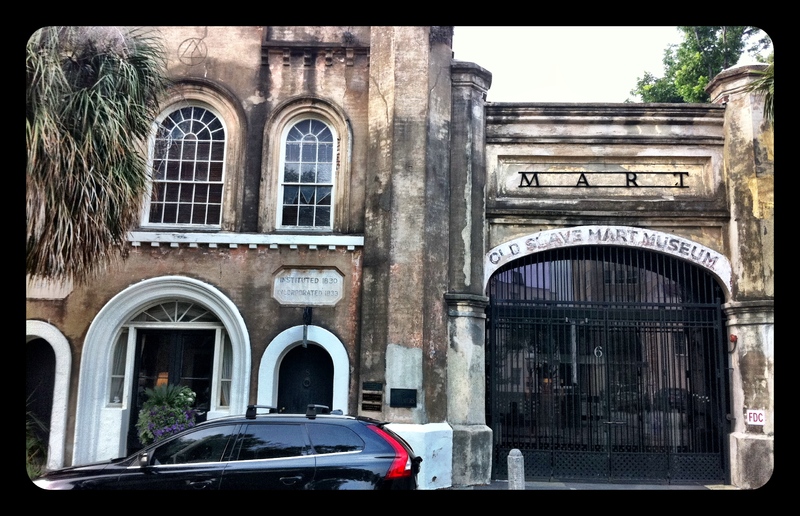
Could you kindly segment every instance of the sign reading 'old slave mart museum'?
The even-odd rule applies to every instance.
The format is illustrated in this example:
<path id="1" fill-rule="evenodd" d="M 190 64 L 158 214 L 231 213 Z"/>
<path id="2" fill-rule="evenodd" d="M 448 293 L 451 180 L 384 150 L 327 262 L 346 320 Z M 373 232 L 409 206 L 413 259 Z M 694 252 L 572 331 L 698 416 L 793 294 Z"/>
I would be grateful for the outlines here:
<path id="1" fill-rule="evenodd" d="M 343 276 L 337 269 L 306 269 L 281 269 L 275 276 L 273 286 L 273 296 L 281 305 L 312 306 L 333 306 L 343 298 Z"/>

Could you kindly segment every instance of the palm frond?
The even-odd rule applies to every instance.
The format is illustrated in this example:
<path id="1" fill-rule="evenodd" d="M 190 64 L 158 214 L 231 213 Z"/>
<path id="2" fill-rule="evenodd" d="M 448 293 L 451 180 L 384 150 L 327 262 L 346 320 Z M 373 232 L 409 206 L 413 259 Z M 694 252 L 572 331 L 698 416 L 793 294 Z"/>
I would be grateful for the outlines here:
<path id="1" fill-rule="evenodd" d="M 146 161 L 140 151 L 157 113 L 159 97 L 168 86 L 163 49 L 156 38 L 145 32 L 129 31 L 111 27 L 45 27 L 30 37 L 27 48 L 26 132 L 27 154 L 27 222 L 26 265 L 28 274 L 55 280 L 83 280 L 123 255 L 126 233 L 138 222 L 147 183 Z"/>

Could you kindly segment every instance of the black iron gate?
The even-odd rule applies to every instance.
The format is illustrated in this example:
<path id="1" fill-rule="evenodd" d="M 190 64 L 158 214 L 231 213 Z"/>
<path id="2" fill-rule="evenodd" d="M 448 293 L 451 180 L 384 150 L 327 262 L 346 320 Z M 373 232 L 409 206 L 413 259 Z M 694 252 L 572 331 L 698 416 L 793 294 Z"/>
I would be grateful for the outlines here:
<path id="1" fill-rule="evenodd" d="M 490 304 L 487 310 L 487 418 L 494 434 L 493 477 L 506 478 L 508 452 L 516 448 L 523 452 L 526 479 L 676 482 L 726 482 L 727 458 L 726 451 L 728 388 L 720 287 L 712 276 L 698 267 L 662 254 L 638 249 L 588 246 L 562 249 L 527 256 L 497 271 L 489 283 Z"/>

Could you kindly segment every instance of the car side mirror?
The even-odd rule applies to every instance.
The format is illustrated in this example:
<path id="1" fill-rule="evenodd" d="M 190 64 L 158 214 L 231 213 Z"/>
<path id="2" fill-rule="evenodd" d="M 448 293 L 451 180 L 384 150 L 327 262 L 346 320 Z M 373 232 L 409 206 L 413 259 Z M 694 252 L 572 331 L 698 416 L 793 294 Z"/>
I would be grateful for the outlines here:
<path id="1" fill-rule="evenodd" d="M 138 463 L 139 467 L 144 468 L 148 467 L 149 465 L 150 460 L 149 453 L 147 452 L 143 452 L 138 455 Z"/>

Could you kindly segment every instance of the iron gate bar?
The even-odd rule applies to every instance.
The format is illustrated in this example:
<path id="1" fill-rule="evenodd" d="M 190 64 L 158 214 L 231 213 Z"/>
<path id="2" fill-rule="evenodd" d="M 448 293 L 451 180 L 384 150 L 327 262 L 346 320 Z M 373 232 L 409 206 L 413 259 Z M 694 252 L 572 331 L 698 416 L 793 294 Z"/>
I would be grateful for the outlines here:
<path id="1" fill-rule="evenodd" d="M 487 331 L 487 418 L 494 432 L 494 478 L 502 478 L 506 455 L 513 447 L 521 450 L 526 461 L 526 479 L 574 479 L 696 481 L 723 481 L 727 468 L 724 439 L 728 427 L 724 409 L 728 401 L 720 287 L 710 274 L 692 264 L 647 250 L 589 246 L 562 249 L 526 256 L 499 269 L 490 280 Z"/>

